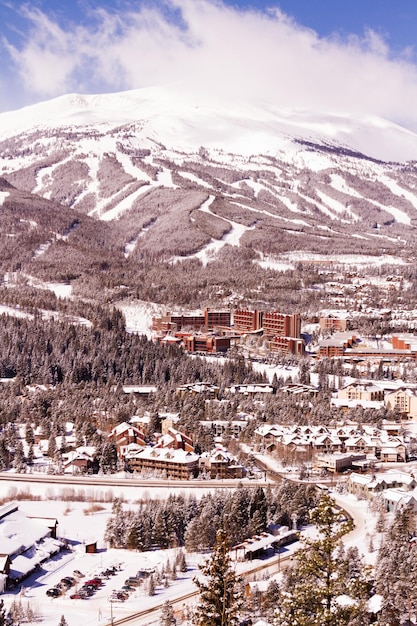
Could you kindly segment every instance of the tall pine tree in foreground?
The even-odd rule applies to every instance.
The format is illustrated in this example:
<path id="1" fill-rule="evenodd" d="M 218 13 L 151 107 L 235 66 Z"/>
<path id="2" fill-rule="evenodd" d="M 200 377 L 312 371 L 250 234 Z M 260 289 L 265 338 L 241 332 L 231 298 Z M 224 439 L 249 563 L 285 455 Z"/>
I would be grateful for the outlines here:
<path id="1" fill-rule="evenodd" d="M 369 622 L 365 606 L 369 596 L 366 577 L 367 569 L 362 567 L 352 567 L 352 556 L 358 557 L 339 547 L 340 538 L 352 528 L 352 522 L 344 521 L 335 507 L 335 502 L 326 494 L 321 499 L 318 506 L 311 512 L 311 521 L 318 527 L 319 539 L 307 541 L 294 566 L 286 569 L 282 588 L 278 598 L 274 622 L 274 626 L 366 626 Z"/>
<path id="2" fill-rule="evenodd" d="M 217 532 L 216 542 L 211 558 L 200 567 L 204 580 L 193 579 L 200 592 L 200 601 L 193 618 L 193 625 L 198 626 L 236 626 L 239 622 L 237 615 L 242 604 L 242 600 L 239 587 L 240 579 L 235 575 L 227 545 L 227 538 L 224 529 Z"/>
<path id="3" fill-rule="evenodd" d="M 417 588 L 415 584 L 417 577 L 417 544 L 414 538 L 416 530 L 416 517 L 414 512 L 408 508 L 397 510 L 392 524 L 386 534 L 384 542 L 380 549 L 377 562 L 375 579 L 377 592 L 382 596 L 381 623 L 393 626 L 399 626 L 403 624 L 412 623 L 411 619 L 415 620 L 417 613 Z"/>

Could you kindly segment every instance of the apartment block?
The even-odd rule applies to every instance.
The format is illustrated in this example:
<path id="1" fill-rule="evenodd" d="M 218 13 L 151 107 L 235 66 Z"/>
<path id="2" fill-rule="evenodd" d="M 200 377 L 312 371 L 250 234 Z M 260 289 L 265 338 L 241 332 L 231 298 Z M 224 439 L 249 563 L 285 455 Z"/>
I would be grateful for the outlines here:
<path id="1" fill-rule="evenodd" d="M 225 327 L 230 328 L 231 324 L 231 315 L 230 310 L 226 310 L 216 311 L 207 308 L 204 312 L 205 325 L 208 330 L 212 330 L 217 327 Z"/>
<path id="2" fill-rule="evenodd" d="M 185 347 L 188 352 L 209 352 L 207 353 L 226 352 L 230 347 L 230 337 L 222 336 L 192 335 L 184 337 L 183 341 Z"/>
<path id="3" fill-rule="evenodd" d="M 290 354 L 303 355 L 305 352 L 305 344 L 303 340 L 299 338 L 294 337 L 290 337 L 274 336 L 270 341 L 270 348 L 271 352 L 281 352 L 285 354 Z"/>
<path id="4" fill-rule="evenodd" d="M 176 330 L 180 330 L 182 328 L 190 328 L 194 330 L 199 330 L 204 327 L 206 322 L 204 314 L 197 312 L 189 312 L 187 313 L 175 313 L 171 314 L 171 322 L 176 325 Z"/>
<path id="5" fill-rule="evenodd" d="M 265 312 L 263 315 L 263 328 L 265 336 L 274 337 L 288 337 L 299 338 L 301 334 L 301 319 L 299 314 L 288 315 L 276 312 Z"/>
<path id="6" fill-rule="evenodd" d="M 344 318 L 339 318 L 331 316 L 327 317 L 319 317 L 319 325 L 321 330 L 336 331 L 345 332 L 348 328 L 348 320 Z"/>
<path id="7" fill-rule="evenodd" d="M 263 312 L 255 310 L 254 311 L 246 310 L 235 310 L 233 316 L 233 320 L 234 328 L 239 331 L 246 332 L 251 332 L 256 331 L 262 328 L 263 320 Z"/>

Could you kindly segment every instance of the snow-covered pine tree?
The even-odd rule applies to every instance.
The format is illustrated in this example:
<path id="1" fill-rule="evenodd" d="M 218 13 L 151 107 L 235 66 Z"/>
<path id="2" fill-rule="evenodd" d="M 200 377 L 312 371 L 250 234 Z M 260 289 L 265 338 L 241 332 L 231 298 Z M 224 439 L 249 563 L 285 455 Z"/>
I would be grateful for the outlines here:
<path id="1" fill-rule="evenodd" d="M 155 586 L 155 582 L 153 574 L 151 574 L 149 578 L 148 587 L 148 596 L 154 596 L 156 592 Z"/>
<path id="2" fill-rule="evenodd" d="M 217 532 L 216 542 L 211 558 L 203 565 L 199 567 L 205 579 L 201 580 L 195 578 L 194 581 L 200 592 L 200 601 L 193 618 L 193 625 L 198 626 L 235 626 L 239 621 L 237 616 L 242 604 L 242 599 L 239 587 L 240 580 L 232 567 L 231 560 L 227 545 L 226 532 L 222 529 Z"/>
<path id="3" fill-rule="evenodd" d="M 410 618 L 417 615 L 417 590 L 414 582 L 417 578 L 417 545 L 413 538 L 416 528 L 416 522 L 415 515 L 412 510 L 405 508 L 396 512 L 394 519 L 386 535 L 384 542 L 379 551 L 375 574 L 376 590 L 383 597 L 381 615 L 383 622 L 395 626 L 407 623 Z"/>
<path id="4" fill-rule="evenodd" d="M 311 521 L 316 525 L 320 535 L 319 539 L 305 542 L 302 558 L 298 558 L 294 566 L 285 570 L 283 585 L 278 598 L 274 626 L 352 626 L 357 623 L 366 626 L 369 622 L 366 607 L 369 590 L 366 578 L 366 568 L 359 569 L 357 562 L 351 568 L 350 559 L 354 555 L 337 549 L 341 536 L 352 528 L 352 523 L 344 521 L 330 496 L 324 495 L 315 509 L 311 512 Z"/>
<path id="5" fill-rule="evenodd" d="M 184 550 L 180 550 L 176 558 L 176 562 L 178 566 L 179 571 L 183 573 L 187 572 L 187 565 Z"/>
<path id="6" fill-rule="evenodd" d="M 161 611 L 161 616 L 159 626 L 176 626 L 177 621 L 174 615 L 173 608 L 168 600 L 166 600 L 163 605 Z"/>

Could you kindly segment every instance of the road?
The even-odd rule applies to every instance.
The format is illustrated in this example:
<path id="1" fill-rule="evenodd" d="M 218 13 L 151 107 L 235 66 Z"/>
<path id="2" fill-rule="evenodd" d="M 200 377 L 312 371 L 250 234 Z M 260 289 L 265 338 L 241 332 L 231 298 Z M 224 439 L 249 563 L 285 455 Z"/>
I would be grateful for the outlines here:
<path id="1" fill-rule="evenodd" d="M 70 485 L 84 488 L 101 486 L 104 487 L 141 487 L 150 488 L 154 487 L 163 488 L 196 489 L 235 488 L 240 481 L 236 479 L 210 480 L 201 480 L 193 479 L 188 481 L 184 480 L 156 479 L 141 479 L 129 474 L 125 477 L 116 476 L 84 475 L 77 476 L 65 475 L 40 474 L 17 474 L 5 472 L 0 472 L 0 481 L 19 483 L 39 483 L 48 484 L 52 486 Z M 266 482 L 257 480 L 243 482 L 246 487 L 256 487 L 267 484 Z"/>

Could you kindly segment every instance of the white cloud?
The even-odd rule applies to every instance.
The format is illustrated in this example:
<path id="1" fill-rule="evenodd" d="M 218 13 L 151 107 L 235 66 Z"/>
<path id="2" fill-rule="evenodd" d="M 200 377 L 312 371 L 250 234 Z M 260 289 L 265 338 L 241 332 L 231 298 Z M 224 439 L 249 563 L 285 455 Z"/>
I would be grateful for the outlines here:
<path id="1" fill-rule="evenodd" d="M 75 25 L 70 30 L 64 29 L 39 10 L 26 8 L 26 17 L 31 26 L 24 43 L 19 46 L 8 44 L 7 48 L 26 91 L 38 99 L 73 91 L 90 92 L 130 89 L 176 81 L 192 87 L 221 93 L 225 92 L 241 98 L 256 97 L 272 102 L 278 107 L 292 107 L 333 112 L 378 114 L 417 129 L 417 71 L 411 60 L 410 50 L 404 50 L 401 57 L 393 58 L 386 42 L 374 32 L 366 31 L 362 38 L 351 36 L 344 40 L 338 36 L 322 39 L 313 31 L 298 25 L 277 9 L 264 13 L 238 10 L 214 0 L 166 0 L 167 7 L 181 12 L 182 22 L 170 20 L 159 9 L 148 7 L 111 14 L 102 9 L 96 12 L 90 27 Z"/>

